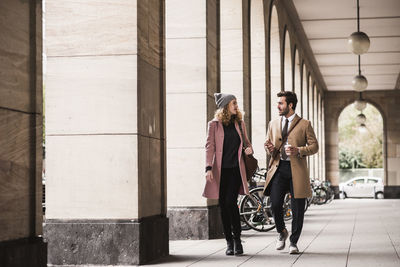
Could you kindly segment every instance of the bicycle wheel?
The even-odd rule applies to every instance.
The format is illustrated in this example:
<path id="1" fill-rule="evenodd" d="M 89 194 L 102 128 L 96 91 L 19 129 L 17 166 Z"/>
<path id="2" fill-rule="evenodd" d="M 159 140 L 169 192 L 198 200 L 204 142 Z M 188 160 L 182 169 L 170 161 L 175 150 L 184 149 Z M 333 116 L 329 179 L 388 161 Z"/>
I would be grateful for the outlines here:
<path id="1" fill-rule="evenodd" d="M 292 219 L 291 201 L 291 197 L 290 193 L 287 193 L 285 196 L 284 200 L 283 207 L 284 220 L 287 221 L 291 219 Z"/>
<path id="2" fill-rule="evenodd" d="M 315 188 L 315 195 L 314 197 L 315 201 L 314 203 L 318 205 L 321 205 L 326 203 L 327 201 L 327 193 L 326 189 L 325 189 L 321 187 L 317 187 L 319 188 Z"/>
<path id="3" fill-rule="evenodd" d="M 334 199 L 335 195 L 333 189 L 331 187 L 327 187 L 327 200 L 326 204 L 329 204 Z"/>
<path id="4" fill-rule="evenodd" d="M 241 230 L 246 231 L 251 229 L 245 222 L 243 216 L 240 216 L 240 220 Z M 244 197 L 245 196 L 239 195 L 237 201 L 238 208 L 240 211 L 240 206 L 242 202 L 242 200 Z"/>
<path id="5" fill-rule="evenodd" d="M 311 197 L 306 198 L 305 205 L 305 210 L 304 211 L 306 212 L 311 204 L 313 199 L 312 195 Z"/>
<path id="6" fill-rule="evenodd" d="M 240 220 L 241 230 L 244 231 L 246 231 L 251 229 L 246 222 L 245 222 L 243 217 L 241 215 Z"/>
<path id="7" fill-rule="evenodd" d="M 259 187 L 251 190 L 250 193 L 243 198 L 240 205 L 240 214 L 246 224 L 251 228 L 257 231 L 266 232 L 272 230 L 275 226 L 274 220 L 271 212 L 270 205 L 269 197 L 263 196 L 263 188 Z"/>

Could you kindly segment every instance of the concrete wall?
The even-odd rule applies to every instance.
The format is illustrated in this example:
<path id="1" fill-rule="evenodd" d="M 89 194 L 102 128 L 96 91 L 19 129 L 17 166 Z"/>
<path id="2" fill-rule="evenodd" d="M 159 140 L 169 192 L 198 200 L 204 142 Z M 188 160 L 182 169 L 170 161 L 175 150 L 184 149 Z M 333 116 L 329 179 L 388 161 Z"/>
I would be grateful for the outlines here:
<path id="1" fill-rule="evenodd" d="M 384 153 L 385 185 L 390 187 L 400 186 L 400 112 L 399 108 L 400 102 L 400 90 L 383 90 L 381 91 L 367 91 L 362 94 L 363 98 L 369 103 L 374 105 L 381 113 L 384 123 Z M 345 107 L 359 98 L 359 94 L 355 92 L 327 92 L 325 99 L 325 131 L 327 143 L 326 146 L 326 172 L 327 178 L 331 181 L 333 185 L 337 185 L 339 180 L 338 151 L 338 119 L 340 114 Z"/>

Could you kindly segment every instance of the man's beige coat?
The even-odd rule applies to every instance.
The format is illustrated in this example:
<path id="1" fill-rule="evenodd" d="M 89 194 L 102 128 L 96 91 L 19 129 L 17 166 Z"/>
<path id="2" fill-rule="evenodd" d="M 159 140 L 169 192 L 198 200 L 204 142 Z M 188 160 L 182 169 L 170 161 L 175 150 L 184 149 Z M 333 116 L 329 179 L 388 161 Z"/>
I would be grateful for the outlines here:
<path id="1" fill-rule="evenodd" d="M 310 121 L 303 119 L 302 120 L 297 114 L 290 125 L 289 132 L 299 119 L 300 121 L 290 133 L 288 137 L 288 143 L 292 146 L 299 147 L 299 155 L 290 156 L 293 185 L 294 195 L 295 198 L 306 198 L 312 195 L 310 184 L 309 174 L 307 166 L 307 157 L 318 152 L 318 142 Z M 267 139 L 270 139 L 275 148 L 279 148 L 282 142 L 282 119 L 280 117 L 270 122 L 268 126 Z M 280 153 L 277 153 L 276 157 L 270 159 L 270 168 L 267 173 L 266 181 L 264 189 L 266 195 L 270 195 L 270 187 L 268 187 L 278 167 L 280 159 Z"/>

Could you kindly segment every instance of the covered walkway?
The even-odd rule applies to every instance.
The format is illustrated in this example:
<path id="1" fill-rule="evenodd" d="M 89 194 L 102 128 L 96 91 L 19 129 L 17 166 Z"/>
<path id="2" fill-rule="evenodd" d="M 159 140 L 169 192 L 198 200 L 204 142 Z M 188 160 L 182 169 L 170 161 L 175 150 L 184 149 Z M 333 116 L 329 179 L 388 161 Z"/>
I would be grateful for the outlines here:
<path id="1" fill-rule="evenodd" d="M 243 232 L 245 254 L 239 257 L 231 256 L 225 256 L 225 243 L 223 239 L 209 240 L 198 240 L 170 241 L 170 256 L 162 261 L 153 264 L 150 266 L 308 266 L 333 266 L 337 267 L 346 266 L 400 266 L 400 230 L 399 223 L 400 219 L 399 200 L 348 199 L 344 200 L 334 200 L 331 204 L 320 206 L 312 206 L 306 213 L 303 233 L 298 243 L 301 255 L 289 255 L 286 248 L 282 251 L 275 251 L 275 245 L 276 231 L 261 233 L 253 231 Z"/>
<path id="2" fill-rule="evenodd" d="M 1 0 L 0 9 L 0 267 L 93 266 L 121 266 L 143 264 L 170 266 L 204 265 L 209 266 L 285 266 L 289 265 L 320 266 L 400 266 L 399 200 L 400 188 L 400 0 L 350 0 L 103 0 L 99 1 Z M 310 179 L 329 182 L 337 194 L 342 181 L 340 160 L 342 152 L 339 118 L 345 108 L 354 103 L 353 130 L 364 132 L 374 146 L 371 168 L 377 169 L 384 186 L 385 200 L 339 200 L 326 206 L 313 207 L 307 214 L 304 231 L 299 244 L 302 254 L 294 257 L 274 250 L 276 233 L 244 232 L 246 256 L 226 258 L 218 201 L 202 197 L 205 181 L 205 145 L 209 121 L 213 119 L 216 108 L 213 93 L 228 93 L 236 96 L 260 168 L 267 168 L 268 157 L 264 147 L 269 122 L 278 118 L 277 93 L 282 91 L 295 91 L 298 100 L 296 114 L 311 122 L 319 144 L 319 152 L 307 158 Z M 348 39 L 357 30 L 369 35 L 370 42 L 363 42 L 362 48 L 371 47 L 360 57 L 349 50 Z M 366 111 L 372 105 L 380 116 L 370 116 Z M 368 134 L 379 125 L 379 137 Z M 355 138 L 354 147 L 362 143 L 361 138 Z"/>

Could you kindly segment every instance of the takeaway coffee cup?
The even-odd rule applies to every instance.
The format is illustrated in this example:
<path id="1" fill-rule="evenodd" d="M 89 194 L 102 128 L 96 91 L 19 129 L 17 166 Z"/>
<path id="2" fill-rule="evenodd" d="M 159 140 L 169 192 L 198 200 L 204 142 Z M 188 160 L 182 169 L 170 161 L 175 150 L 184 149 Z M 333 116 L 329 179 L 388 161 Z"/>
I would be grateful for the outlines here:
<path id="1" fill-rule="evenodd" d="M 289 144 L 287 144 L 284 146 L 285 148 L 285 151 L 287 155 L 291 155 L 291 154 L 290 150 L 289 152 L 286 150 L 287 148 L 291 148 L 291 145 Z"/>

